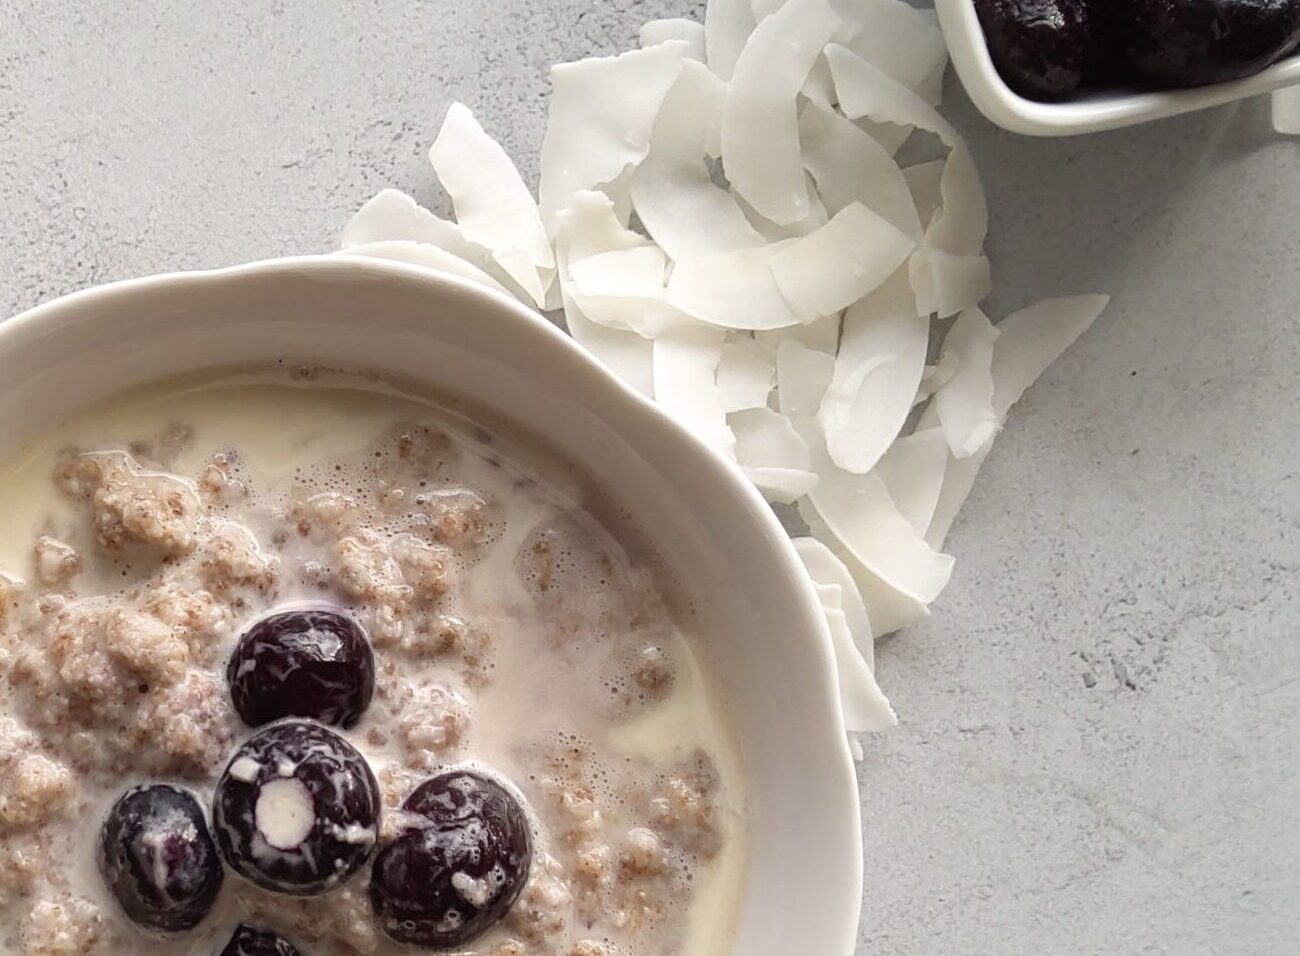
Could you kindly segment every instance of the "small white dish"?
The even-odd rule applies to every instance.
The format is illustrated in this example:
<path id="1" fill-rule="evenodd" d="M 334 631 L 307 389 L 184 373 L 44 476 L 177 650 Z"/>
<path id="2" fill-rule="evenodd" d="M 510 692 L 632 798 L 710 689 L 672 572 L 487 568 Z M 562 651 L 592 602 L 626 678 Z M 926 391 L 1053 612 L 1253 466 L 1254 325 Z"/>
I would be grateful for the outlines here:
<path id="1" fill-rule="evenodd" d="M 750 828 L 734 946 L 715 956 L 852 956 L 863 895 L 859 795 L 839 705 L 830 635 L 819 602 L 788 537 L 764 500 L 736 466 L 704 446 L 642 396 L 622 384 L 555 326 L 509 297 L 459 278 L 378 259 L 335 255 L 277 260 L 211 272 L 170 274 L 116 283 L 65 296 L 0 324 L 0 454 L 69 416 L 156 379 L 231 366 L 299 361 L 367 371 L 457 394 L 515 421 L 577 463 L 627 507 L 665 561 L 703 598 L 704 640 L 737 727 L 749 781 Z"/>
<path id="2" fill-rule="evenodd" d="M 1069 102 L 1045 103 L 1022 97 L 1004 83 L 990 56 L 973 0 L 935 0 L 935 7 L 956 70 L 971 100 L 990 121 L 1012 132 L 1044 137 L 1065 136 L 1108 130 L 1169 117 L 1300 84 L 1300 53 L 1294 54 L 1256 75 L 1244 79 L 1186 90 L 1130 92 L 1112 91 L 1086 93 Z"/>

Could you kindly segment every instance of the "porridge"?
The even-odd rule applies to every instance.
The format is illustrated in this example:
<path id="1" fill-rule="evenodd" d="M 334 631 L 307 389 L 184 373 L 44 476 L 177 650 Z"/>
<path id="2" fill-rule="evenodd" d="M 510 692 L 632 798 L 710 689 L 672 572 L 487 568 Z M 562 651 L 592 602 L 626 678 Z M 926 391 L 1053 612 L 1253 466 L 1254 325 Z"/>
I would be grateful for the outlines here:
<path id="1" fill-rule="evenodd" d="M 343 373 L 280 369 L 152 389 L 114 402 L 22 448 L 0 472 L 0 956 L 113 956 L 147 950 L 165 956 L 340 956 L 440 949 L 481 956 L 715 956 L 726 949 L 744 868 L 744 781 L 735 740 L 696 642 L 697 616 L 615 508 L 572 469 L 512 430 Z"/>

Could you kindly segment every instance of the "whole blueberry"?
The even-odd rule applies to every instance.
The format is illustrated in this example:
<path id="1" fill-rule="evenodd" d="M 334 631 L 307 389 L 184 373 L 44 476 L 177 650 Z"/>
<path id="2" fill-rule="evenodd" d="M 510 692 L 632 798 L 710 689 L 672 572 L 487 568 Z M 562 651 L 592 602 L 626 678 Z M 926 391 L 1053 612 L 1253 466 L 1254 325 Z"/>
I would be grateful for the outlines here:
<path id="1" fill-rule="evenodd" d="M 260 730 L 237 751 L 219 778 L 214 799 L 213 826 L 222 856 L 237 873 L 266 890 L 291 895 L 317 895 L 341 885 L 365 863 L 375 847 L 381 806 L 377 782 L 362 754 L 330 729 L 306 721 L 288 720 Z"/>
<path id="2" fill-rule="evenodd" d="M 521 893 L 528 878 L 532 853 L 529 823 L 523 807 L 511 793 L 490 778 L 461 769 L 436 776 L 418 787 L 403 804 L 408 816 L 402 832 L 375 857 L 369 894 L 383 931 L 399 942 L 422 946 L 441 947 L 460 946 L 476 938 L 504 917 Z"/>
<path id="3" fill-rule="evenodd" d="M 234 708 L 248 725 L 256 727 L 287 717 L 304 717 L 347 728 L 356 724 L 371 701 L 374 688 L 374 658 L 364 629 L 349 615 L 322 606 L 280 611 L 257 620 L 241 637 L 226 669 Z"/>
<path id="4" fill-rule="evenodd" d="M 229 942 L 222 950 L 220 956 L 301 956 L 300 951 L 286 939 L 271 931 L 256 928 L 247 924 L 241 924 L 235 931 Z"/>
<path id="5" fill-rule="evenodd" d="M 170 932 L 189 930 L 198 924 L 211 909 L 223 882 L 221 863 L 198 800 L 191 793 L 173 786 L 160 784 L 136 787 L 124 793 L 110 809 L 99 833 L 98 858 L 101 875 L 127 915 L 136 924 L 151 929 Z"/>

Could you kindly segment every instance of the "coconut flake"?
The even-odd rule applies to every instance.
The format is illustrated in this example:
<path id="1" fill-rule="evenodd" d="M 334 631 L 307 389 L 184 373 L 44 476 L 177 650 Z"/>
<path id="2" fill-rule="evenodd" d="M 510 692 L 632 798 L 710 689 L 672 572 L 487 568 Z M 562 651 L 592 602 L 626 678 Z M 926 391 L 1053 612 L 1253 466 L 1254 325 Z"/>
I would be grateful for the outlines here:
<path id="1" fill-rule="evenodd" d="M 837 314 L 822 317 L 811 323 L 789 328 L 765 331 L 761 330 L 753 332 L 755 343 L 775 360 L 777 350 L 783 341 L 793 340 L 809 348 L 832 354 L 836 352 L 840 341 L 841 317 Z"/>
<path id="2" fill-rule="evenodd" d="M 881 731 L 897 725 L 898 720 L 888 700 L 881 691 L 871 669 L 860 650 L 854 644 L 845 613 L 833 608 L 823 607 L 831 636 L 842 709 L 846 728 L 849 732 Z"/>
<path id="3" fill-rule="evenodd" d="M 940 187 L 945 162 L 942 158 L 906 167 L 902 172 L 911 193 L 922 227 L 927 229 L 942 203 Z"/>
<path id="4" fill-rule="evenodd" d="M 798 221 L 784 225 L 778 224 L 766 218 L 755 210 L 733 189 L 731 194 L 752 227 L 767 242 L 774 243 L 789 239 L 805 236 L 825 225 L 830 220 L 830 215 L 817 190 L 811 175 L 805 173 L 805 178 L 809 201 L 809 213 Z"/>
<path id="5" fill-rule="evenodd" d="M 570 285 L 569 262 L 582 260 L 607 252 L 644 246 L 647 240 L 623 227 L 617 218 L 612 200 L 601 192 L 583 191 L 575 195 L 571 206 L 558 215 L 556 231 L 556 255 L 566 321 L 570 334 L 621 379 L 647 396 L 653 396 L 653 347 L 649 340 L 634 332 L 615 329 L 596 323 L 586 316 L 565 289 Z"/>
<path id="6" fill-rule="evenodd" d="M 953 455 L 958 458 L 970 457 L 986 446 L 997 432 L 1000 417 L 993 406 L 994 383 L 991 369 L 998 332 L 980 309 L 974 308 L 961 313 L 944 340 L 943 356 L 951 356 L 956 365 L 955 372 L 949 382 L 936 393 L 933 403 L 943 431 Z"/>
<path id="7" fill-rule="evenodd" d="M 736 437 L 736 459 L 747 475 L 769 500 L 785 503 L 790 503 L 808 493 L 817 482 L 818 476 L 810 470 L 811 456 L 807 445 L 785 416 L 768 408 L 754 408 L 729 415 L 728 422 Z"/>
<path id="8" fill-rule="evenodd" d="M 912 239 L 919 240 L 922 234 L 921 222 L 906 179 L 890 153 L 862 129 L 829 108 L 812 101 L 801 112 L 799 127 L 804 166 L 813 177 L 828 211 L 834 214 L 856 202 L 867 207 Z"/>
<path id="9" fill-rule="evenodd" d="M 734 335 L 729 336 L 723 347 L 717 371 L 717 385 L 724 410 L 729 413 L 766 406 L 772 390 L 775 386 L 775 366 L 765 355 L 762 349 L 751 337 Z"/>
<path id="10" fill-rule="evenodd" d="M 991 371 L 994 385 L 993 406 L 1000 416 L 1004 416 L 1032 383 L 1094 322 L 1110 301 L 1106 295 L 1080 295 L 1047 299 L 1010 315 L 999 324 L 999 339 L 994 351 Z"/>
<path id="11" fill-rule="evenodd" d="M 455 275 L 481 284 L 504 294 L 514 295 L 487 273 L 473 264 L 433 245 L 405 240 L 391 240 L 357 245 L 342 250 L 340 254 L 359 255 L 403 262 L 424 267 L 434 271 Z"/>
<path id="12" fill-rule="evenodd" d="M 649 153 L 630 179 L 630 199 L 647 233 L 674 259 L 759 246 L 764 242 L 730 193 L 713 182 L 704 155 L 716 151 L 726 87 L 703 65 L 688 61 L 666 97 L 653 129 Z"/>
<path id="13" fill-rule="evenodd" d="M 761 215 L 782 226 L 806 218 L 811 208 L 802 168 L 798 134 L 797 97 L 823 48 L 842 22 L 826 0 L 791 0 L 761 22 L 749 37 L 735 65 L 724 111 L 722 134 L 722 158 L 733 188 Z"/>
<path id="14" fill-rule="evenodd" d="M 832 378 L 816 415 L 832 460 L 840 467 L 854 473 L 870 472 L 901 431 L 907 419 L 925 367 L 929 336 L 929 319 L 917 315 L 905 274 L 900 270 L 876 292 L 851 307 L 845 314 L 843 335 Z"/>
<path id="15" fill-rule="evenodd" d="M 638 164 L 648 152 L 652 126 L 665 96 L 682 69 L 687 43 L 671 41 L 612 57 L 593 58 L 555 66 L 551 72 L 553 90 L 540 159 L 540 206 L 543 223 L 553 232 L 558 211 L 568 206 L 576 192 L 597 188 L 618 179 L 631 166 Z"/>
<path id="16" fill-rule="evenodd" d="M 667 330 L 653 341 L 655 399 L 665 411 L 709 446 L 729 456 L 734 455 L 735 437 L 728 426 L 716 380 L 716 373 L 726 335 L 721 329 L 693 326 Z"/>
<path id="17" fill-rule="evenodd" d="M 947 63 L 947 48 L 940 30 L 918 10 L 901 0 L 831 0 L 844 21 L 835 36 L 835 40 L 906 88 L 918 93 L 930 106 L 939 103 L 940 85 L 935 78 L 941 78 Z"/>
<path id="18" fill-rule="evenodd" d="M 812 451 L 824 443 L 816 420 L 817 410 L 831 380 L 835 365 L 835 357 L 810 348 L 791 338 L 780 343 L 776 353 L 778 407 Z"/>
<path id="19" fill-rule="evenodd" d="M 855 201 L 840 211 L 822 228 L 785 246 L 770 258 L 770 267 L 781 292 L 804 322 L 838 312 L 877 288 L 905 261 L 915 244 L 905 234 L 862 204 Z"/>
<path id="20" fill-rule="evenodd" d="M 667 286 L 667 300 L 670 305 L 703 322 L 721 327 L 737 329 L 776 329 L 798 324 L 801 320 L 781 291 L 770 267 L 771 258 L 785 246 L 784 242 L 771 245 L 682 259 L 676 262 Z"/>
<path id="21" fill-rule="evenodd" d="M 939 250 L 926 242 L 921 245 L 909 261 L 909 279 L 915 292 L 917 311 L 923 314 L 936 314 L 941 318 L 946 318 L 976 305 L 992 291 L 990 261 L 984 256 L 959 256 Z"/>
<path id="22" fill-rule="evenodd" d="M 756 24 L 749 0 L 709 0 L 706 6 L 704 22 L 707 57 L 707 62 L 711 70 L 724 80 L 730 79 L 739 56 Z"/>
<path id="23" fill-rule="evenodd" d="M 1271 114 L 1273 127 L 1276 132 L 1286 135 L 1300 135 L 1300 86 L 1295 86 L 1273 91 L 1271 98 Z"/>
<path id="24" fill-rule="evenodd" d="M 914 407 L 924 402 L 947 383 L 955 373 L 957 366 L 955 356 L 951 354 L 941 355 L 936 365 L 926 365 L 913 403 Z"/>
<path id="25" fill-rule="evenodd" d="M 800 537 L 793 540 L 795 550 L 818 589 L 833 588 L 837 600 L 832 604 L 823 599 L 823 604 L 843 611 L 854 643 L 861 652 L 868 665 L 874 667 L 874 637 L 873 628 L 855 582 L 848 568 L 825 544 L 813 537 Z"/>
<path id="26" fill-rule="evenodd" d="M 986 446 L 968 458 L 958 459 L 950 455 L 945 467 L 941 489 L 930 524 L 925 534 L 926 541 L 937 550 L 943 547 L 949 532 L 960 510 L 971 493 L 977 474 L 992 445 Z"/>
<path id="27" fill-rule="evenodd" d="M 693 60 L 703 62 L 706 57 L 706 37 L 704 24 L 685 18 L 664 18 L 650 21 L 642 26 L 639 33 L 639 43 L 644 48 L 674 41 L 680 41 L 686 44 L 683 56 Z"/>
<path id="28" fill-rule="evenodd" d="M 539 307 L 545 303 L 545 289 L 553 273 L 554 256 L 534 199 L 504 149 L 486 133 L 466 106 L 453 102 L 428 157 L 456 209 L 458 226 L 466 239 L 489 250 L 501 267 L 525 289 Z"/>
<path id="29" fill-rule="evenodd" d="M 950 450 L 941 428 L 927 428 L 898 439 L 882 457 L 874 472 L 880 477 L 898 510 L 919 535 L 925 536 L 931 527 L 941 494 Z"/>

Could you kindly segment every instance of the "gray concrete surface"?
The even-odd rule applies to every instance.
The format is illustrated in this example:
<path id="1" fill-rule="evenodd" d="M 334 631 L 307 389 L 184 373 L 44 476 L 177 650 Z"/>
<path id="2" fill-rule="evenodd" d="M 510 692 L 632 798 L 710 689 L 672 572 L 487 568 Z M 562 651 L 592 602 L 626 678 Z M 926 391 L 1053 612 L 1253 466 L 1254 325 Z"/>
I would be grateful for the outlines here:
<path id="1" fill-rule="evenodd" d="M 931 621 L 882 647 L 880 669 L 904 722 L 897 732 L 871 740 L 862 772 L 869 881 L 864 901 L 862 954 L 1279 954 L 1300 952 L 1300 585 L 1300 267 L 1300 142 L 1273 138 L 1262 103 L 1247 103 L 1149 127 L 1071 141 L 1027 141 L 992 130 L 951 87 L 952 116 L 971 138 L 991 193 L 997 314 L 1047 293 L 1101 290 L 1115 295 L 1113 307 L 1016 410 L 951 541 L 959 566 Z M 0 316 L 105 279 L 328 249 L 351 209 L 390 183 L 436 202 L 423 153 L 449 100 L 465 100 L 533 178 L 550 62 L 628 46 L 642 20 L 687 9 L 673 0 L 530 0 L 342 3 L 0 2 Z"/>

